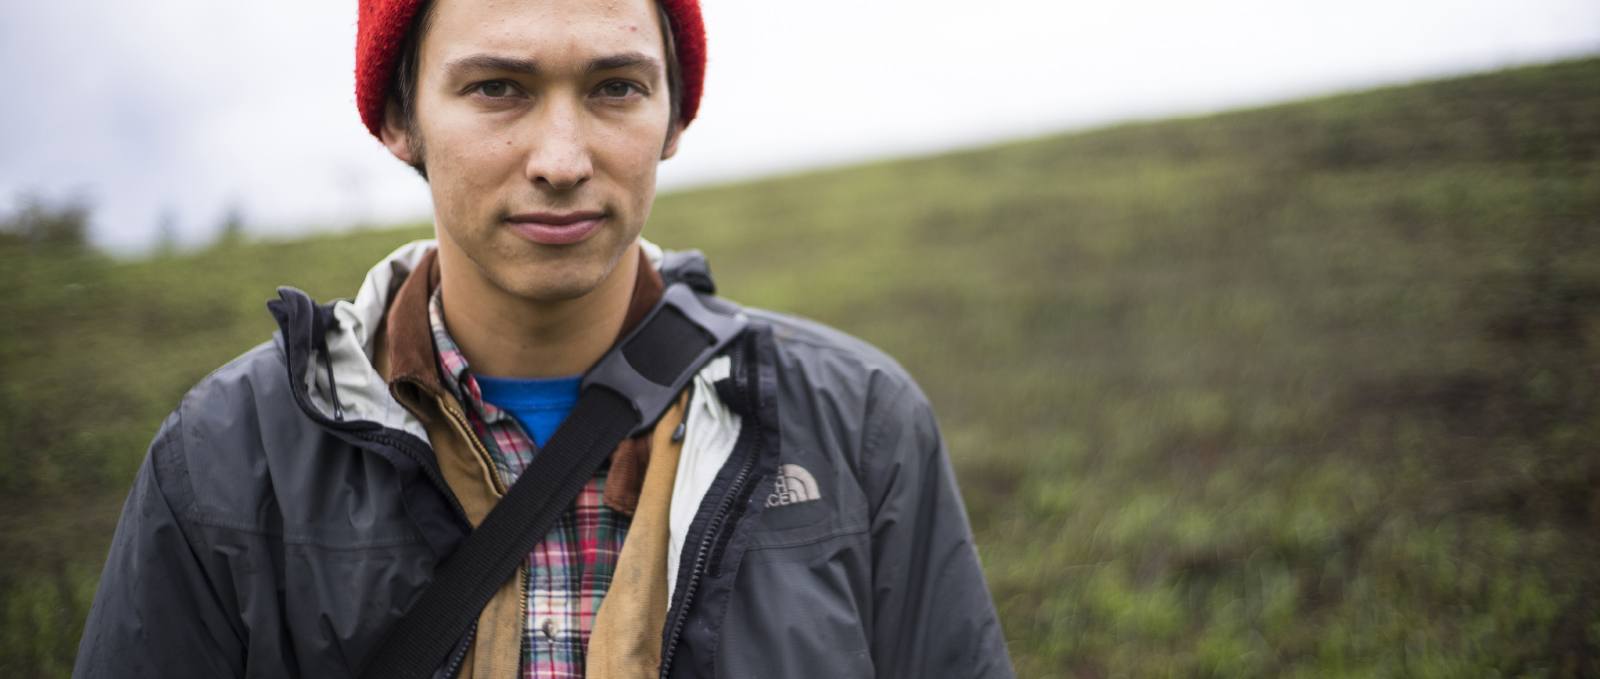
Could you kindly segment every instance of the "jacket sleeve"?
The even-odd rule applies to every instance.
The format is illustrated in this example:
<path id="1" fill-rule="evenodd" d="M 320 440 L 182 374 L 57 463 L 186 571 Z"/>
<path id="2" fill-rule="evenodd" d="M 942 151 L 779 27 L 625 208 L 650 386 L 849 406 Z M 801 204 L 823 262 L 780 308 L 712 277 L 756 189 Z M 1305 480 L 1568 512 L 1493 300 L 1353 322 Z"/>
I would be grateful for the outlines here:
<path id="1" fill-rule="evenodd" d="M 243 673 L 243 644 L 228 614 L 199 559 L 202 550 L 180 517 L 188 481 L 179 414 L 175 413 L 162 425 L 137 475 L 118 524 L 78 650 L 73 677 L 79 679 L 110 677 L 236 677 Z"/>
<path id="2" fill-rule="evenodd" d="M 872 653 L 879 677 L 1008 678 L 1014 676 L 1002 631 L 983 575 L 967 517 L 930 405 L 915 384 L 907 380 L 886 387 L 870 399 L 865 441 L 869 501 L 872 505 L 873 594 Z"/>

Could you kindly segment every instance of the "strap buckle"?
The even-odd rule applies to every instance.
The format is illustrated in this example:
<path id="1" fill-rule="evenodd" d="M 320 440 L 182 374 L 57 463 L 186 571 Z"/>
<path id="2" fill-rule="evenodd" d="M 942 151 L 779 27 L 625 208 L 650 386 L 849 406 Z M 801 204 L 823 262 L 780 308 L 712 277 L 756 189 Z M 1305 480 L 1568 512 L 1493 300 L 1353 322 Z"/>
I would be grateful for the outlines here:
<path id="1" fill-rule="evenodd" d="M 747 327 L 749 319 L 742 313 L 721 313 L 708 308 L 689 286 L 683 283 L 675 283 L 667 287 L 661 300 L 626 338 L 604 356 L 585 376 L 581 385 L 582 391 L 596 386 L 613 391 L 628 401 L 638 416 L 638 424 L 629 432 L 628 437 L 636 436 L 654 426 L 672 402 L 698 371 Z M 629 360 L 635 343 L 646 331 L 672 335 L 698 336 L 706 342 L 697 353 L 688 354 L 694 343 L 671 347 L 643 346 L 641 350 L 653 352 L 647 360 L 666 362 L 646 370 L 652 374 L 672 376 L 671 382 L 664 384 L 650 378 Z M 661 324 L 673 324 L 680 327 L 667 329 Z"/>

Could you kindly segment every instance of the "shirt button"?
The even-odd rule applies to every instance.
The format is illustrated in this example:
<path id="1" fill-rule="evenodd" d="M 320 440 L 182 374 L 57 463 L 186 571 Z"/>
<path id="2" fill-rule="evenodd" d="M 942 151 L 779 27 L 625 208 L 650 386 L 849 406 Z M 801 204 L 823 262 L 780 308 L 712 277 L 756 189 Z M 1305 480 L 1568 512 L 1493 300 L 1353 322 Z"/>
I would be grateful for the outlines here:
<path id="1" fill-rule="evenodd" d="M 554 640 L 558 629 L 554 620 L 550 618 L 545 618 L 541 624 L 541 633 L 549 640 Z"/>

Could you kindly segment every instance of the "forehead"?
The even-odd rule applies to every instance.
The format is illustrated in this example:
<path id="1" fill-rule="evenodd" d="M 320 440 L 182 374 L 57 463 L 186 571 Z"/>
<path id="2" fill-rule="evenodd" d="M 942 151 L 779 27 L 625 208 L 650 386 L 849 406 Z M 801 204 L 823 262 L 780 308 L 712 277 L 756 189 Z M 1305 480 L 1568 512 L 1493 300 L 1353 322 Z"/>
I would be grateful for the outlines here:
<path id="1" fill-rule="evenodd" d="M 424 61 L 437 61 L 467 54 L 486 53 L 536 59 L 542 62 L 558 62 L 565 59 L 586 60 L 594 56 L 624 52 L 638 52 L 659 57 L 665 56 L 655 0 L 435 0 L 421 46 Z"/>

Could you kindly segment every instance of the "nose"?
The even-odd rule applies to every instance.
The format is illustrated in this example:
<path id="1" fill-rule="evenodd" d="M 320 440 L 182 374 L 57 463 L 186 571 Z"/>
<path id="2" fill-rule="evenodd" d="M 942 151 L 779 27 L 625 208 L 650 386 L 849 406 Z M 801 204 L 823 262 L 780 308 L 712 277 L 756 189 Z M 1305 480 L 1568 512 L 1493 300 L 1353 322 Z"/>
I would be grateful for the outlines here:
<path id="1" fill-rule="evenodd" d="M 556 191 L 569 191 L 583 185 L 593 175 L 593 166 L 581 106 L 558 100 L 548 102 L 542 115 L 535 117 L 535 127 L 529 132 L 533 138 L 525 169 L 525 175 L 529 181 Z"/>

